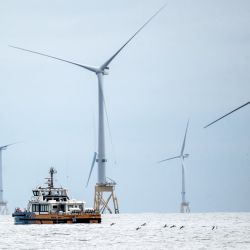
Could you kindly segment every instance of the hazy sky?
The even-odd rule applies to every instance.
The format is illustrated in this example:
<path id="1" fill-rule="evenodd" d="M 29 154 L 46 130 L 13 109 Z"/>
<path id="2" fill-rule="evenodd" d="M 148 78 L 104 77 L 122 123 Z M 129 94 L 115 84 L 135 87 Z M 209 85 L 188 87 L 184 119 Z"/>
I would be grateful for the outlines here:
<path id="1" fill-rule="evenodd" d="M 203 126 L 236 107 L 250 100 L 250 70 L 250 2 L 246 0 L 176 0 L 169 0 L 168 5 L 122 52 L 110 65 L 110 74 L 104 78 L 104 89 L 114 147 L 114 151 L 107 132 L 107 175 L 118 183 L 116 190 L 121 212 L 179 212 L 181 196 L 181 166 L 178 160 L 157 164 L 159 160 L 179 154 L 187 121 L 190 117 L 190 129 L 187 136 L 186 153 L 191 153 L 186 162 L 186 177 L 187 199 L 193 212 L 220 211 L 250 211 L 250 105 L 206 129 Z M 13 146 L 3 153 L 4 196 L 9 202 L 10 210 L 17 206 L 25 207 L 31 195 L 31 189 L 44 183 L 50 166 L 54 166 L 58 171 L 56 184 L 66 186 L 74 198 L 86 200 L 88 207 L 93 205 L 93 188 L 97 178 L 95 170 L 87 190 L 85 187 L 93 154 L 96 149 L 97 113 L 97 80 L 94 74 L 74 66 L 10 48 L 9 44 L 39 51 L 83 64 L 99 65 L 109 58 L 165 1 L 161 0 L 80 1 L 38 0 L 7 0 L 0 3 L 0 53 L 1 57 L 0 92 L 0 145 L 20 141 L 24 142 Z"/>

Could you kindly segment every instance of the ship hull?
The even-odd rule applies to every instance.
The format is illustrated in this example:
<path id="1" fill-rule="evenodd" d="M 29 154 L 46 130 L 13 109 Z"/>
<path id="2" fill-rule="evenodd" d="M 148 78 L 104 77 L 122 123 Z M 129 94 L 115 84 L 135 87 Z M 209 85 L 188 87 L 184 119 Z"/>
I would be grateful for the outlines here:
<path id="1" fill-rule="evenodd" d="M 101 215 L 97 213 L 91 214 L 84 213 L 76 214 L 61 214 L 63 215 L 55 214 L 37 214 L 29 212 L 16 212 L 11 215 L 15 218 L 15 224 L 62 224 L 89 223 L 101 223 Z"/>

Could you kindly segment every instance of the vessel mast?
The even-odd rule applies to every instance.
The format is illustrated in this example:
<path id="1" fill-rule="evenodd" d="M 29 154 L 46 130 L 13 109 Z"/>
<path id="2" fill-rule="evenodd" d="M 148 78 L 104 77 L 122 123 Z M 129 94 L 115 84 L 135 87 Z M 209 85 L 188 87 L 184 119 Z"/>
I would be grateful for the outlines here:
<path id="1" fill-rule="evenodd" d="M 49 171 L 50 177 L 48 184 L 50 188 L 54 188 L 54 174 L 58 173 L 57 172 L 55 168 L 51 167 Z"/>

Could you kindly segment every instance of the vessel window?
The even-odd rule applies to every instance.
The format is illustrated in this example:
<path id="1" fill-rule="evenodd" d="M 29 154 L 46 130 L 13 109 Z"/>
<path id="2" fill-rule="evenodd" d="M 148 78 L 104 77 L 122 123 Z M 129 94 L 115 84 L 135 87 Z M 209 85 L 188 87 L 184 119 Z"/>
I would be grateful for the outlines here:
<path id="1" fill-rule="evenodd" d="M 33 195 L 36 196 L 38 196 L 39 192 L 37 191 L 33 191 Z"/>
<path id="2" fill-rule="evenodd" d="M 59 206 L 59 210 L 63 212 L 65 212 L 65 205 L 61 204 Z"/>
<path id="3" fill-rule="evenodd" d="M 35 212 L 39 212 L 39 205 L 37 204 L 32 204 L 32 211 Z"/>
<path id="4" fill-rule="evenodd" d="M 49 206 L 46 204 L 44 205 L 40 205 L 40 212 L 48 212 L 49 208 L 48 210 Z"/>

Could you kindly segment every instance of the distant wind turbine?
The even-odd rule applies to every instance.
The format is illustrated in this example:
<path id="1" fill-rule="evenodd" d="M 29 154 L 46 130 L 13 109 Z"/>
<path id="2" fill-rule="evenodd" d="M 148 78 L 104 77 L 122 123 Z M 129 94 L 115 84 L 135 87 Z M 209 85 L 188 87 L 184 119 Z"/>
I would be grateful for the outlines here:
<path id="1" fill-rule="evenodd" d="M 112 196 L 113 201 L 115 213 L 119 213 L 117 200 L 114 194 L 114 187 L 117 183 L 108 181 L 106 177 L 106 164 L 107 160 L 105 156 L 105 144 L 104 121 L 104 107 L 103 84 L 103 76 L 108 75 L 109 69 L 109 65 L 114 59 L 133 38 L 161 11 L 165 8 L 166 4 L 165 4 L 138 29 L 115 53 L 99 67 L 80 64 L 53 56 L 38 52 L 14 46 L 9 46 L 13 48 L 18 49 L 40 55 L 71 64 L 85 69 L 91 72 L 95 73 L 98 79 L 98 113 L 99 117 L 98 126 L 98 153 L 95 152 L 94 155 L 87 183 L 88 184 L 93 168 L 96 161 L 98 164 L 98 180 L 95 187 L 95 198 L 94 209 L 99 211 L 103 211 L 106 209 L 111 213 L 111 209 L 108 207 L 108 203 Z M 103 192 L 108 192 L 112 194 L 105 201 L 103 197 Z"/>
<path id="2" fill-rule="evenodd" d="M 8 147 L 18 143 L 18 142 L 14 143 L 1 146 L 0 147 L 0 215 L 8 214 L 7 202 L 3 200 L 3 184 L 2 167 L 2 151 L 7 149 Z"/>
<path id="3" fill-rule="evenodd" d="M 184 159 L 188 157 L 190 155 L 184 153 L 186 141 L 187 131 L 188 131 L 189 121 L 187 123 L 184 137 L 180 154 L 177 156 L 165 159 L 158 162 L 159 163 L 174 159 L 178 159 L 177 158 L 181 159 L 182 171 L 182 193 L 181 191 L 182 199 L 180 212 L 183 213 L 189 213 L 190 211 L 189 204 L 190 203 L 186 201 L 185 193 L 186 195 L 185 186 L 185 172 Z"/>
<path id="4" fill-rule="evenodd" d="M 204 128 L 206 128 L 217 122 L 227 116 L 240 109 L 249 104 L 250 104 L 250 101 L 248 101 L 248 102 L 244 104 L 239 107 L 238 107 L 235 109 L 226 114 L 212 122 L 205 126 Z"/>

